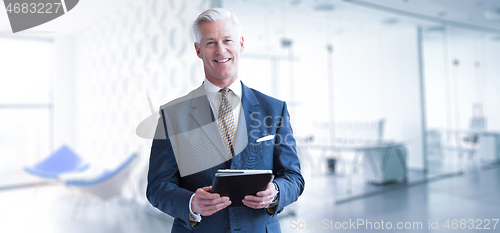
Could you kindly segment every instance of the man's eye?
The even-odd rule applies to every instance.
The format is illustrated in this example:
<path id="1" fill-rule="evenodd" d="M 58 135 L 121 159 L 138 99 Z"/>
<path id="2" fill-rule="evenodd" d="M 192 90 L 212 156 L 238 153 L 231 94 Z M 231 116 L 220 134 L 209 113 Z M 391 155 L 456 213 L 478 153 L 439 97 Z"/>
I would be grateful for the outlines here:
<path id="1" fill-rule="evenodd" d="M 207 45 L 211 45 L 215 43 L 212 41 L 209 42 L 207 42 Z"/>
<path id="2" fill-rule="evenodd" d="M 232 40 L 228 39 L 226 39 L 226 42 L 232 42 Z"/>

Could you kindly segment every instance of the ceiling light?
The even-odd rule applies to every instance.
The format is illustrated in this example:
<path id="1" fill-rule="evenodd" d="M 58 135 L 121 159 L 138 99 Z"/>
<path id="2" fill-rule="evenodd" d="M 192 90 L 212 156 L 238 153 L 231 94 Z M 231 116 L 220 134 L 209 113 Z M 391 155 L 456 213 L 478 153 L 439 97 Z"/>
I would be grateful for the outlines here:
<path id="1" fill-rule="evenodd" d="M 394 25 L 398 23 L 399 23 L 399 19 L 397 18 L 387 18 L 382 20 L 382 24 L 387 25 Z"/>
<path id="2" fill-rule="evenodd" d="M 447 16 L 447 12 L 445 11 L 439 11 L 438 13 L 437 11 L 437 16 L 440 17 L 446 17 Z"/>
<path id="3" fill-rule="evenodd" d="M 315 5 L 314 8 L 315 11 L 333 11 L 334 9 L 334 8 L 333 4 L 317 4 L 319 5 Z"/>
<path id="4" fill-rule="evenodd" d="M 445 28 L 442 26 L 435 26 L 427 28 L 426 27 L 425 31 L 432 32 L 440 32 L 445 31 Z"/>
<path id="5" fill-rule="evenodd" d="M 333 11 L 335 7 L 334 6 L 331 0 L 316 0 L 313 6 L 313 9 L 316 11 Z"/>

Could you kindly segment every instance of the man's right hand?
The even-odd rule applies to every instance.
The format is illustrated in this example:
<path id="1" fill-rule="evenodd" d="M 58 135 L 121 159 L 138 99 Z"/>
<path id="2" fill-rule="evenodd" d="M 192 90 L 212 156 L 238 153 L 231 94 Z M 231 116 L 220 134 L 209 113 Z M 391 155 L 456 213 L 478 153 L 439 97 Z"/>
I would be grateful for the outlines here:
<path id="1" fill-rule="evenodd" d="M 203 216 L 209 216 L 225 208 L 231 204 L 229 197 L 220 197 L 220 195 L 216 193 L 210 193 L 211 187 L 210 185 L 209 187 L 205 187 L 197 189 L 194 196 L 193 200 L 191 203 L 191 209 L 195 214 L 199 214 Z"/>

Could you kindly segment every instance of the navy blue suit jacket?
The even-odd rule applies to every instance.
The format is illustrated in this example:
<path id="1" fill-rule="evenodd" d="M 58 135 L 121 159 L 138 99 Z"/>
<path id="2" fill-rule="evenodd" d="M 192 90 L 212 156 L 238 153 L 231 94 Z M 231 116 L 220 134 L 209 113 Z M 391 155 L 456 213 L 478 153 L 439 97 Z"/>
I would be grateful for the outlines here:
<path id="1" fill-rule="evenodd" d="M 303 191 L 305 183 L 300 170 L 300 166 L 288 113 L 286 103 L 249 88 L 242 84 L 242 112 L 237 132 L 246 132 L 246 135 L 237 134 L 235 154 L 231 159 L 223 158 L 225 151 L 221 136 L 210 135 L 209 129 L 215 120 L 205 93 L 203 85 L 189 94 L 160 107 L 161 115 L 153 142 L 151 150 L 146 196 L 152 205 L 175 219 L 172 229 L 173 233 L 184 232 L 252 232 L 280 232 L 280 226 L 276 215 L 282 211 L 284 207 L 297 200 Z M 202 216 L 202 221 L 192 226 L 189 220 L 189 202 L 192 195 L 199 187 L 211 186 L 215 172 L 219 169 L 247 169 L 272 170 L 279 190 L 279 200 L 274 212 L 270 213 L 265 209 L 253 209 L 245 206 L 239 207 L 228 207 L 210 216 Z M 214 154 L 221 152 L 221 156 L 213 158 L 188 157 L 204 151 Z M 257 139 L 269 135 L 275 135 L 274 139 L 257 143 Z M 246 130 L 240 130 L 244 126 Z"/>

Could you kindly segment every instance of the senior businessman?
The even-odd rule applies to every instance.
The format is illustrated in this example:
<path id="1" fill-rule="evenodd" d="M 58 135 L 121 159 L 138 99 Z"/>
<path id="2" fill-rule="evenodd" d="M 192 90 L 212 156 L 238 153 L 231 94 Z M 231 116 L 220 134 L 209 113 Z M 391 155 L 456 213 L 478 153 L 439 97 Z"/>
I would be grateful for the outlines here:
<path id="1" fill-rule="evenodd" d="M 212 8 L 201 13 L 192 25 L 196 40 L 194 44 L 197 56 L 203 60 L 205 79 L 201 86 L 187 94 L 160 107 L 161 116 L 159 120 L 151 150 L 146 196 L 152 205 L 175 219 L 172 228 L 173 233 L 184 232 L 281 232 L 277 215 L 286 206 L 297 200 L 304 189 L 304 184 L 286 103 L 261 93 L 244 85 L 238 77 L 238 66 L 240 55 L 244 49 L 244 39 L 241 35 L 241 26 L 235 14 L 220 8 Z M 273 181 L 268 184 L 267 189 L 253 195 L 245 196 L 243 200 L 233 200 L 210 191 L 214 175 L 218 169 L 235 169 L 272 170 L 275 177 Z M 243 206 L 231 206 L 231 203 L 242 201 Z"/>

